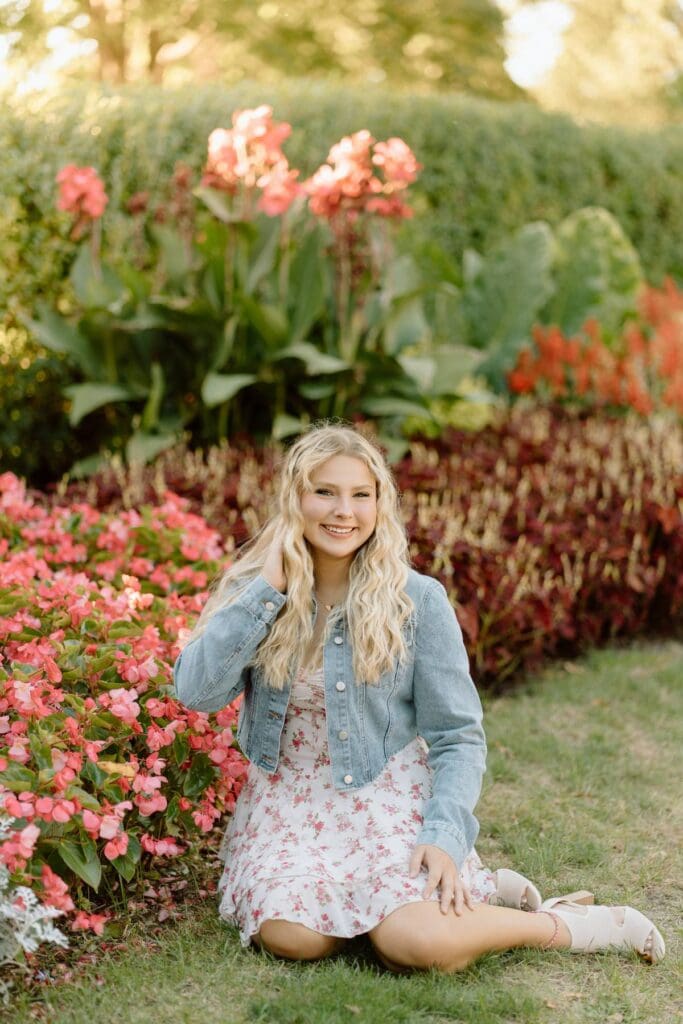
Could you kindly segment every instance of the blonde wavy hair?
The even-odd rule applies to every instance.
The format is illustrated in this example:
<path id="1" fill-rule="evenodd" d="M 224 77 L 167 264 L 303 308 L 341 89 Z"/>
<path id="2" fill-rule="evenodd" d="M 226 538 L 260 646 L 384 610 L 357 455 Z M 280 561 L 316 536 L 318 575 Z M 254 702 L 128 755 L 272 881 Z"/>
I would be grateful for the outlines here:
<path id="1" fill-rule="evenodd" d="M 393 477 L 380 449 L 354 427 L 323 422 L 315 424 L 288 449 L 281 468 L 276 512 L 238 554 L 227 570 L 218 578 L 187 643 L 200 636 L 211 616 L 234 601 L 261 571 L 273 538 L 282 530 L 284 567 L 287 580 L 287 600 L 266 638 L 260 644 L 252 664 L 262 668 L 268 685 L 280 691 L 301 667 L 302 656 L 313 639 L 312 600 L 315 582 L 313 560 L 309 544 L 303 536 L 304 524 L 300 501 L 303 492 L 312 490 L 311 477 L 315 470 L 334 455 L 346 455 L 362 460 L 375 478 L 377 491 L 377 519 L 373 533 L 356 553 L 350 568 L 346 600 L 329 615 L 325 640 L 334 624 L 345 613 L 352 641 L 354 677 L 358 683 L 378 684 L 381 675 L 392 667 L 396 659 L 405 660 L 407 652 L 404 631 L 414 605 L 405 590 L 409 566 L 407 537 L 399 515 L 399 497 Z"/>

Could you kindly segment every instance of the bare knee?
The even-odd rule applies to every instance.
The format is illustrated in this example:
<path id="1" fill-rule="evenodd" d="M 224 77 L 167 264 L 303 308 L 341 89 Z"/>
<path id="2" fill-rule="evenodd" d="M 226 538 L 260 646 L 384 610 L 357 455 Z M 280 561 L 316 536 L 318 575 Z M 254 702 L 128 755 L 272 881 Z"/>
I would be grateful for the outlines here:
<path id="1" fill-rule="evenodd" d="M 370 933 L 370 940 L 378 957 L 384 965 L 396 973 L 404 973 L 411 970 L 428 970 L 432 968 L 448 972 L 464 970 L 472 960 L 464 954 L 459 955 L 457 951 L 449 948 L 447 953 L 433 937 L 417 929 L 412 929 L 401 923 L 395 924 L 388 919 Z"/>
<path id="2" fill-rule="evenodd" d="M 261 924 L 256 943 L 275 955 L 295 960 L 312 960 L 321 959 L 338 951 L 345 942 L 341 937 L 323 935 L 298 923 L 277 919 L 268 919 Z"/>

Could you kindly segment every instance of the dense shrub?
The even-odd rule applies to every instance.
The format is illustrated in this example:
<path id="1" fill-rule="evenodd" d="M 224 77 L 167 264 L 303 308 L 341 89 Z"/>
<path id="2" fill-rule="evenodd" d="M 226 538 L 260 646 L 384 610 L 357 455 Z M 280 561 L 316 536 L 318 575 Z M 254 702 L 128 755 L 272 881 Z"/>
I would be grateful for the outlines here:
<path id="1" fill-rule="evenodd" d="M 364 125 L 379 138 L 401 135 L 414 150 L 425 168 L 420 184 L 416 223 L 405 230 L 411 248 L 437 241 L 458 264 L 466 247 L 484 251 L 529 220 L 542 219 L 553 225 L 579 207 L 596 204 L 612 211 L 638 250 L 647 276 L 656 283 L 666 272 L 683 276 L 683 258 L 678 240 L 683 232 L 683 128 L 668 126 L 660 131 L 632 132 L 622 128 L 580 127 L 564 116 L 546 114 L 527 104 L 495 104 L 463 97 L 420 97 L 304 81 L 271 85 L 247 83 L 229 89 L 215 86 L 172 91 L 149 87 L 119 91 L 76 89 L 5 111 L 0 130 L 4 158 L 0 172 L 0 193 L 7 198 L 0 213 L 0 256 L 8 274 L 0 287 L 0 306 L 18 301 L 30 308 L 37 296 L 55 292 L 72 258 L 72 245 L 59 237 L 59 217 L 54 209 L 54 174 L 68 162 L 95 165 L 109 184 L 111 239 L 122 251 L 134 243 L 123 213 L 127 199 L 146 189 L 155 205 L 168 202 L 165 187 L 179 158 L 198 173 L 204 160 L 206 135 L 216 126 L 226 124 L 232 109 L 270 102 L 277 118 L 291 122 L 295 129 L 287 149 L 292 164 L 309 173 L 326 158 L 330 136 L 349 133 Z"/>
<path id="2" fill-rule="evenodd" d="M 415 567 L 443 580 L 458 610 L 479 685 L 497 687 L 548 657 L 572 654 L 592 644 L 646 630 L 674 630 L 683 617 L 683 428 L 678 421 L 573 415 L 520 404 L 506 420 L 474 434 L 449 430 L 439 441 L 413 441 L 410 453 L 395 466 Z M 177 449 L 162 456 L 154 466 L 130 471 L 116 465 L 86 484 L 71 485 L 59 501 L 86 500 L 110 511 L 160 501 L 167 487 L 189 499 L 191 508 L 219 530 L 229 546 L 241 543 L 270 513 L 277 449 L 232 448 L 225 444 L 204 454 Z"/>

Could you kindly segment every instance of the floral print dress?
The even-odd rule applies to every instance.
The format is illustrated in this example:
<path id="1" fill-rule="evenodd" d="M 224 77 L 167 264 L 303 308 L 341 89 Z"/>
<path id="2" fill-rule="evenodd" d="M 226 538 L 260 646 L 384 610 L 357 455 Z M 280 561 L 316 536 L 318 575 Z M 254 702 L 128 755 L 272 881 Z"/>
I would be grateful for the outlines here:
<path id="1" fill-rule="evenodd" d="M 277 772 L 268 775 L 252 763 L 219 851 L 225 866 L 218 887 L 220 916 L 239 928 L 241 943 L 247 947 L 265 919 L 280 919 L 300 923 L 324 935 L 349 937 L 368 932 L 396 908 L 422 899 L 427 873 L 424 867 L 416 878 L 409 878 L 409 862 L 423 818 L 422 810 L 431 793 L 431 776 L 425 741 L 418 737 L 389 759 L 378 778 L 356 791 L 337 791 L 333 784 L 328 753 L 323 668 L 299 674 L 292 687 L 283 733 Z M 494 880 L 472 849 L 460 871 L 474 902 L 485 902 L 495 890 Z M 438 889 L 430 899 L 439 900 Z"/>

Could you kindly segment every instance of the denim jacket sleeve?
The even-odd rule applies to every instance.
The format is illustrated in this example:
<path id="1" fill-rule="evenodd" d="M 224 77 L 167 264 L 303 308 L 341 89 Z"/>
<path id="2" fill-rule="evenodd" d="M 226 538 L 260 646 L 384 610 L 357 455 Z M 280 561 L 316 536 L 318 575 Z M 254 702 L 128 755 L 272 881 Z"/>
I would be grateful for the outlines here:
<path id="1" fill-rule="evenodd" d="M 469 672 L 469 665 L 461 630 L 444 588 L 437 580 L 432 582 L 423 606 L 417 629 L 414 674 L 414 698 L 416 709 L 417 730 L 429 746 L 429 762 L 433 772 L 432 795 L 425 808 L 423 825 L 416 843 L 434 845 L 446 851 L 460 869 L 478 834 L 479 826 L 473 812 L 479 797 L 486 761 L 486 743 L 482 723 L 482 709 L 480 700 Z"/>
<path id="2" fill-rule="evenodd" d="M 175 691 L 178 700 L 190 709 L 206 712 L 217 712 L 235 699 L 245 688 L 247 667 L 285 602 L 287 597 L 268 583 L 263 576 L 258 575 L 232 603 L 211 616 L 202 634 L 186 646 L 176 660 L 173 671 Z"/>

